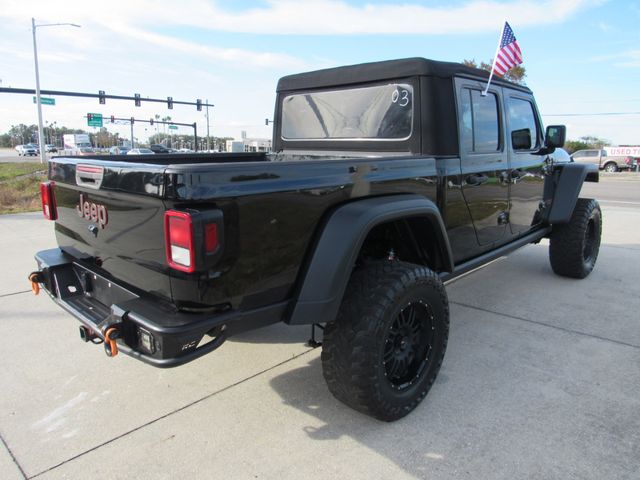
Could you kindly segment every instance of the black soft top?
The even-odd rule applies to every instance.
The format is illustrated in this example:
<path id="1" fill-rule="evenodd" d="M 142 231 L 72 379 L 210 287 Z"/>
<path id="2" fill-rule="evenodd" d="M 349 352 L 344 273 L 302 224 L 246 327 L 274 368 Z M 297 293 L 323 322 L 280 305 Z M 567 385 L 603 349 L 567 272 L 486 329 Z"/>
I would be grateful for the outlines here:
<path id="1" fill-rule="evenodd" d="M 443 78 L 450 78 L 458 76 L 470 77 L 478 79 L 488 79 L 489 73 L 480 69 L 466 66 L 460 63 L 438 61 L 418 57 L 402 59 L 382 61 L 320 70 L 285 76 L 278 81 L 277 92 L 294 90 L 309 89 L 381 81 L 416 76 L 425 76 Z M 515 88 L 530 92 L 528 88 L 517 85 L 494 76 L 493 83 L 506 85 Z"/>

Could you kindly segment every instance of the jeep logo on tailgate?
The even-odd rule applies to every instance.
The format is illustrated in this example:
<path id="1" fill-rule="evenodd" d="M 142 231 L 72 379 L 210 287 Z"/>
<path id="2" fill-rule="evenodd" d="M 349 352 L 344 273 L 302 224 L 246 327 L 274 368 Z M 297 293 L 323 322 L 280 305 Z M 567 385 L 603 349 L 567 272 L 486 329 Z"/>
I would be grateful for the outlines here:
<path id="1" fill-rule="evenodd" d="M 89 221 L 98 223 L 102 229 L 104 228 L 108 222 L 108 215 L 106 206 L 94 203 L 85 198 L 83 193 L 80 193 L 79 203 L 76 206 L 76 213 L 81 217 Z"/>

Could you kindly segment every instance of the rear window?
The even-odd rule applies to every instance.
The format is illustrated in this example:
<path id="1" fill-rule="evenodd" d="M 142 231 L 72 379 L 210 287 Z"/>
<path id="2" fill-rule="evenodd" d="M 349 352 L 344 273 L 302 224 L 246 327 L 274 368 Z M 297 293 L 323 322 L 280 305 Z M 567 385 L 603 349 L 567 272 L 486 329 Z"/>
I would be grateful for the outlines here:
<path id="1" fill-rule="evenodd" d="M 402 140 L 411 137 L 413 123 L 414 97 L 412 85 L 404 83 L 393 83 L 384 85 L 328 91 L 319 91 L 285 96 L 282 105 L 282 125 L 281 135 L 284 140 Z"/>

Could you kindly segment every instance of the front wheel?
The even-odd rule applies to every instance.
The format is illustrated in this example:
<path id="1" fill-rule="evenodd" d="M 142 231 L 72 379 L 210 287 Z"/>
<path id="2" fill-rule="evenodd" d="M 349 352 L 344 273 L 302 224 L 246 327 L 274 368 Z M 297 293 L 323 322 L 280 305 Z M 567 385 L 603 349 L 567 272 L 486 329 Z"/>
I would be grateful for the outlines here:
<path id="1" fill-rule="evenodd" d="M 384 421 L 394 421 L 410 413 L 426 396 L 440 369 L 447 345 L 449 325 L 449 312 L 447 296 L 444 287 L 437 274 L 425 267 L 406 263 L 385 261 L 372 263 L 353 274 L 336 320 L 327 324 L 324 333 L 322 357 L 323 373 L 329 389 L 335 397 L 356 410 Z"/>
<path id="2" fill-rule="evenodd" d="M 611 173 L 616 172 L 618 171 L 618 167 L 616 163 L 612 162 L 610 162 L 606 164 L 604 168 L 605 171 Z"/>
<path id="3" fill-rule="evenodd" d="M 577 202 L 570 220 L 567 224 L 554 225 L 550 240 L 549 252 L 551 265 L 554 272 L 559 275 L 581 279 L 586 277 L 594 268 L 598 255 L 601 241 L 602 223 L 602 216 L 599 204 L 596 200 L 579 198 Z"/>

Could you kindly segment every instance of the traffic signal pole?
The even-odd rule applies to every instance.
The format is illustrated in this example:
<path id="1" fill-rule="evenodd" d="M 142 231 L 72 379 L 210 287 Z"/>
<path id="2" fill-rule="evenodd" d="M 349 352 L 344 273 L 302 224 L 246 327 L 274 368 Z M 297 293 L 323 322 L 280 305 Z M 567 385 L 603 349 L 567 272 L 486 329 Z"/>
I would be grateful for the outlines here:
<path id="1" fill-rule="evenodd" d="M 186 126 L 194 129 L 194 150 L 198 151 L 197 123 L 195 122 L 191 124 L 176 122 L 170 122 L 162 121 L 151 119 L 147 120 L 143 119 L 137 119 L 133 117 L 127 118 L 122 118 L 111 115 L 110 117 L 102 117 L 108 119 L 111 123 L 115 123 L 115 121 L 125 121 L 130 123 L 131 131 L 131 139 L 132 147 L 130 148 L 135 148 L 134 143 L 133 126 L 135 122 L 143 123 L 147 123 L 151 125 L 156 124 L 154 123 L 169 125 Z"/>

